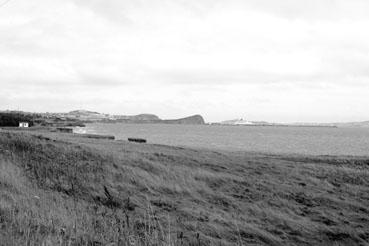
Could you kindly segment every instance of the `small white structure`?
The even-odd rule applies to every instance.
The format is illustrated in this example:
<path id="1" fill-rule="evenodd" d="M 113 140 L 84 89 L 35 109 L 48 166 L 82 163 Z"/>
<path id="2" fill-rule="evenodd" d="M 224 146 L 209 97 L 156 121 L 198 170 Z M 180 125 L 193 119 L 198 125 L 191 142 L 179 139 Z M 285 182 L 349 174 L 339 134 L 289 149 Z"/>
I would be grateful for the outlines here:
<path id="1" fill-rule="evenodd" d="M 24 128 L 28 128 L 29 127 L 29 123 L 27 122 L 19 122 L 19 127 Z"/>

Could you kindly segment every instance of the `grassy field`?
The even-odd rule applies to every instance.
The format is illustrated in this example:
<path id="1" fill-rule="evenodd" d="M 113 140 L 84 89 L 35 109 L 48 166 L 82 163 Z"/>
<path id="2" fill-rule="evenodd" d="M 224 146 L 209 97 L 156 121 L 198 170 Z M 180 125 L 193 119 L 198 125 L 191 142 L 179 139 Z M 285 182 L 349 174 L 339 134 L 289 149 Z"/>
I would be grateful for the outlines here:
<path id="1" fill-rule="evenodd" d="M 224 152 L 145 144 L 136 144 L 122 141 L 82 138 L 77 135 L 36 131 L 28 132 L 16 131 L 0 131 L 0 245 L 149 245 L 336 245 L 369 245 L 369 157 L 323 157 L 288 155 L 270 155 L 254 153 Z"/>

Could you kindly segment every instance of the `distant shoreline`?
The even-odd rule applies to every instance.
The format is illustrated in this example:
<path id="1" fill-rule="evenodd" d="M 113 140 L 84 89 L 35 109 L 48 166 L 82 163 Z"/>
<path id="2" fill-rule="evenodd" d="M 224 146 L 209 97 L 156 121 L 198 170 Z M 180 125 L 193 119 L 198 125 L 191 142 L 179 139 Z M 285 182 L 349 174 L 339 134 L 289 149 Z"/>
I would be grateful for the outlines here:
<path id="1" fill-rule="evenodd" d="M 223 126 L 228 127 L 226 126 L 235 127 L 292 127 L 321 128 L 339 128 L 339 126 L 335 126 L 315 125 L 294 125 L 274 124 L 276 125 L 270 124 L 223 124 L 215 123 L 195 124 L 187 124 L 173 123 L 169 124 L 164 122 L 148 122 L 143 121 L 131 122 L 127 122 L 121 121 L 117 122 L 107 121 L 98 121 L 94 122 L 88 122 L 85 124 L 138 124 L 143 125 L 148 124 L 152 124 L 159 125 L 157 124 L 168 125 L 188 125 L 209 126 Z"/>
<path id="2" fill-rule="evenodd" d="M 268 124 L 233 124 L 235 125 L 229 124 L 222 124 L 212 123 L 208 125 L 215 126 L 229 126 L 246 127 L 299 127 L 316 128 L 340 128 L 337 126 L 333 126 L 315 125 L 286 125 L 280 124 L 282 125 L 274 124 L 276 125 Z"/>

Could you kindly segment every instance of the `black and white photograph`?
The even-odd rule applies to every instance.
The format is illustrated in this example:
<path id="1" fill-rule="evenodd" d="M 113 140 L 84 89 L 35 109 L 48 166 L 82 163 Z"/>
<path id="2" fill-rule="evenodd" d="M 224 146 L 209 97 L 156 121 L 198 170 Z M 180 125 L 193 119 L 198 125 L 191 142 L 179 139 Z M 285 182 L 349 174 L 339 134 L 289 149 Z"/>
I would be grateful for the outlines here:
<path id="1" fill-rule="evenodd" d="M 369 246 L 369 0 L 0 0 L 0 246 Z"/>

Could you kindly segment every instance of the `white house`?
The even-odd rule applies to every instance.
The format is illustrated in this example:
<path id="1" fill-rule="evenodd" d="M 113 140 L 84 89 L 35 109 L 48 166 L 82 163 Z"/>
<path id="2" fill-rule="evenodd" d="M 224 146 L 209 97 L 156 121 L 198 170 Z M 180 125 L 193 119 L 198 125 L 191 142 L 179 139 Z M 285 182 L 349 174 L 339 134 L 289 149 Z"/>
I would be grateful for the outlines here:
<path id="1" fill-rule="evenodd" d="M 29 123 L 27 122 L 19 122 L 19 127 L 24 128 L 25 128 L 29 127 Z"/>

